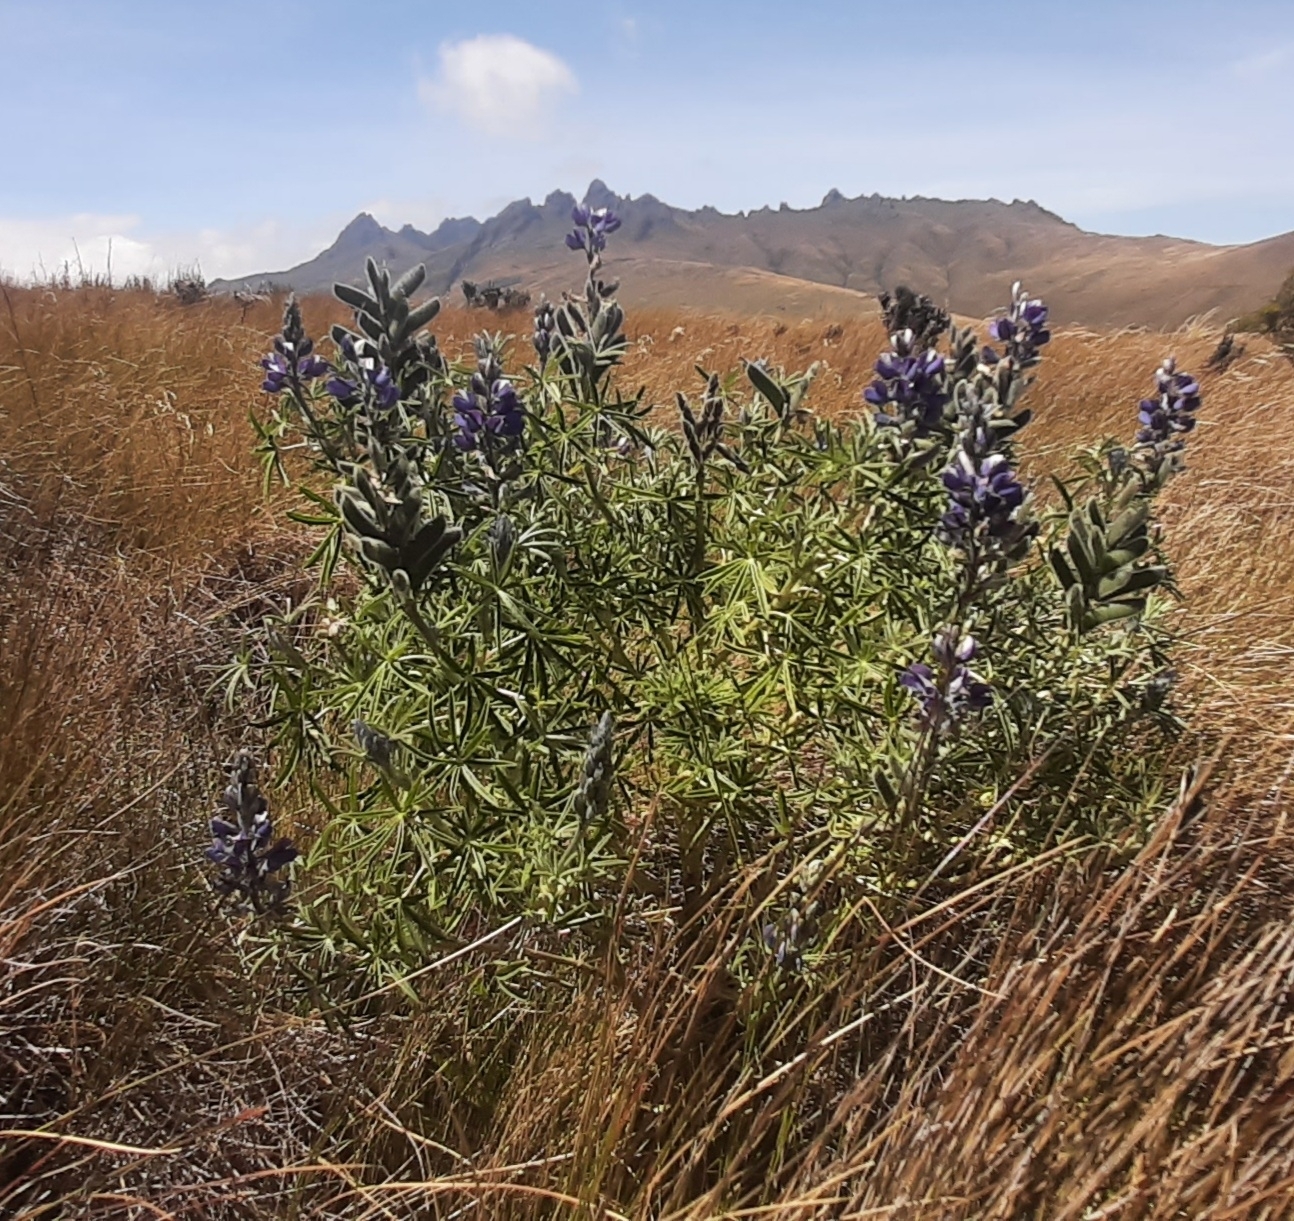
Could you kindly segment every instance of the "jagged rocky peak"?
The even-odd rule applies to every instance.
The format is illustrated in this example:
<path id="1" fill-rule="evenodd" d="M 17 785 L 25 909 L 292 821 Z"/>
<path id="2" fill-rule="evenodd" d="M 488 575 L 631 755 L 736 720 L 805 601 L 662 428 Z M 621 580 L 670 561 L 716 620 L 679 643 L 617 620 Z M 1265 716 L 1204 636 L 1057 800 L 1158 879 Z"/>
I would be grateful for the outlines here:
<path id="1" fill-rule="evenodd" d="M 506 239 L 511 241 L 543 219 L 546 214 L 527 197 L 509 204 L 483 226 L 484 236 L 491 242 Z"/>
<path id="2" fill-rule="evenodd" d="M 341 231 L 335 244 L 339 248 L 365 244 L 391 236 L 390 232 L 384 227 L 368 212 L 361 212 Z"/>
<path id="3" fill-rule="evenodd" d="M 628 200 L 618 196 L 599 178 L 593 179 L 585 193 L 583 202 L 588 206 L 595 208 L 609 208 L 614 209 Z"/>
<path id="4" fill-rule="evenodd" d="M 1008 206 L 1012 208 L 1018 208 L 1021 212 L 1032 213 L 1047 221 L 1056 222 L 1077 231 L 1078 226 L 1056 213 L 1044 207 L 1033 199 L 1023 200 L 1016 198 Z"/>
<path id="5" fill-rule="evenodd" d="M 824 196 L 820 206 L 824 208 L 831 205 L 839 203 L 846 202 L 846 198 L 838 189 L 832 188 Z"/>
<path id="6" fill-rule="evenodd" d="M 557 213 L 565 220 L 576 203 L 575 197 L 568 192 L 558 189 L 551 192 L 545 199 L 542 206 L 542 210 L 547 213 Z"/>
<path id="7" fill-rule="evenodd" d="M 471 216 L 459 218 L 445 218 L 425 240 L 429 249 L 443 249 L 461 242 L 473 239 L 483 226 L 481 221 Z"/>
<path id="8" fill-rule="evenodd" d="M 497 215 L 494 219 L 498 221 L 528 216 L 538 210 L 529 197 L 508 203 Z"/>
<path id="9" fill-rule="evenodd" d="M 651 194 L 647 193 L 631 200 L 626 198 L 621 206 L 632 204 L 632 209 L 637 213 L 650 215 L 654 217 L 673 217 L 678 210 Z"/>

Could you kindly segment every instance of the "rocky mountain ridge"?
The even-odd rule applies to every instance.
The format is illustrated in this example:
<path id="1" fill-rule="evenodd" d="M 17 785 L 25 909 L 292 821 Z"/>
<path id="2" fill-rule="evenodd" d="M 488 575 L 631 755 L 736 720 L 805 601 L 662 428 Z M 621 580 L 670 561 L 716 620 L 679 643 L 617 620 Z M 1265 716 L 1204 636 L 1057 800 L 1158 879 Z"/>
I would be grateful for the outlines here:
<path id="1" fill-rule="evenodd" d="M 849 198 L 832 189 L 815 208 L 766 207 L 737 214 L 675 208 L 651 195 L 621 197 L 595 179 L 584 194 L 585 203 L 613 208 L 624 222 L 608 253 L 608 270 L 622 279 L 625 304 L 673 305 L 741 312 L 838 312 L 870 307 L 866 299 L 903 281 L 960 314 L 985 316 L 1005 299 L 1015 278 L 1049 300 L 1057 322 L 1099 326 L 1175 327 L 1192 317 L 1211 312 L 1222 322 L 1270 298 L 1294 262 L 1294 232 L 1247 245 L 1222 247 L 1173 237 L 1119 237 L 1088 232 L 1032 201 L 893 199 L 874 194 Z M 292 268 L 213 284 L 216 291 L 279 286 L 305 293 L 327 291 L 335 281 L 359 282 L 367 256 L 400 270 L 420 261 L 428 267 L 428 288 L 454 302 L 460 281 L 517 278 L 536 294 L 554 296 L 579 284 L 581 265 L 563 245 L 575 196 L 556 190 L 538 204 L 520 199 L 486 220 L 450 217 L 428 234 L 406 224 L 396 232 L 361 212 L 318 257 Z"/>

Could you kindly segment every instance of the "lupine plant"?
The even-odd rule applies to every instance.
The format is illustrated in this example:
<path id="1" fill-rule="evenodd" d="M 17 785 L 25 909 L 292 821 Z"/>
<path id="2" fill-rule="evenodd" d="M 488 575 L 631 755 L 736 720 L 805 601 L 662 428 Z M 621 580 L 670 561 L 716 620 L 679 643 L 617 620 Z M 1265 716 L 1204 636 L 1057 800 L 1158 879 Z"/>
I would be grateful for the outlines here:
<path id="1" fill-rule="evenodd" d="M 206 852 L 207 859 L 221 868 L 213 883 L 218 894 L 238 896 L 256 911 L 281 910 L 290 892 L 290 880 L 282 872 L 299 854 L 288 839 L 275 840 L 267 800 L 258 788 L 256 763 L 248 753 L 241 751 L 232 764 L 228 784 L 222 795 L 223 814 L 210 819 L 211 843 Z"/>
<path id="2" fill-rule="evenodd" d="M 1085 457 L 1089 478 L 1097 493 L 1080 506 L 1071 490 L 1061 487 L 1069 513 L 1067 538 L 1053 546 L 1049 555 L 1055 572 L 1066 592 L 1070 626 L 1080 635 L 1113 621 L 1143 616 L 1152 590 L 1171 586 L 1169 568 L 1155 561 L 1150 517 L 1154 498 L 1184 466 L 1185 437 L 1194 429 L 1201 400 L 1198 380 L 1179 370 L 1171 356 L 1154 373 L 1155 396 L 1139 402 L 1137 439 L 1131 453 L 1118 444 L 1106 444 Z"/>
<path id="3" fill-rule="evenodd" d="M 744 379 L 706 370 L 694 392 L 681 388 L 672 413 L 620 392 L 615 373 L 625 353 L 624 315 L 602 266 L 618 217 L 579 205 L 565 244 L 585 260 L 584 289 L 538 306 L 528 336 L 481 335 L 467 363 L 450 362 L 420 328 L 435 317 L 436 301 L 413 304 L 421 269 L 395 280 L 370 262 L 367 291 L 337 288 L 356 325 L 334 330 L 332 360 L 316 357 L 293 302 L 265 369 L 270 412 L 256 421 L 267 472 L 297 485 L 307 502 L 294 518 L 314 532 L 319 594 L 258 632 L 229 676 L 258 700 L 281 782 L 302 773 L 324 819 L 306 857 L 295 931 L 314 955 L 393 977 L 513 916 L 533 930 L 600 939 L 630 926 L 610 917 L 625 904 L 698 912 L 737 870 L 775 861 L 760 943 L 784 967 L 811 967 L 835 911 L 858 910 L 848 891 L 904 904 L 954 843 L 975 857 L 985 809 L 1001 809 L 983 850 L 1020 855 L 1058 837 L 1117 832 L 1154 810 L 1153 734 L 1163 727 L 1164 641 L 1152 592 L 1167 579 L 1139 535 L 1198 404 L 1198 389 L 1167 364 L 1124 474 L 1065 488 L 1066 512 L 1037 512 L 1016 467 L 1015 438 L 1030 416 L 1018 405 L 1048 340 L 1046 308 L 1018 288 L 985 340 L 912 292 L 886 303 L 893 334 L 856 420 L 821 421 L 807 407 L 812 376 L 750 361 Z M 1097 515 L 1105 550 L 1087 566 L 1063 558 L 1094 544 Z M 1134 518 L 1099 516 L 1126 497 Z M 1028 791 L 1006 799 L 1027 768 Z M 1096 511 L 1075 503 L 1091 487 Z"/>

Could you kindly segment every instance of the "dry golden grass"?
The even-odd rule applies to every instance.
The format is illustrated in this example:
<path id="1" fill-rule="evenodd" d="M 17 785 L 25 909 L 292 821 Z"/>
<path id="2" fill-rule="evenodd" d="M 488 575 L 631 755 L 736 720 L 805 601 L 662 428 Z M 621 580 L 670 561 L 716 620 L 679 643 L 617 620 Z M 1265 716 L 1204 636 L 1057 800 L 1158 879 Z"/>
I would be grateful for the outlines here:
<path id="1" fill-rule="evenodd" d="M 370 1003 L 346 1025 L 298 1014 L 284 999 L 285 975 L 251 969 L 195 858 L 219 767 L 246 728 L 224 717 L 205 684 L 259 610 L 296 593 L 302 544 L 262 501 L 246 413 L 277 307 L 213 301 L 185 309 L 145 294 L 11 290 L 0 306 L 0 804 L 0 1214 L 30 1217 L 522 1217 L 1261 1218 L 1294 1216 L 1294 950 L 1285 784 L 1294 726 L 1293 368 L 1259 343 L 1224 375 L 1209 376 L 1187 475 L 1172 484 L 1164 516 L 1184 595 L 1182 660 L 1200 741 L 1226 743 L 1220 758 L 1137 854 L 1043 859 L 889 931 L 856 922 L 837 988 L 814 1006 L 791 1005 L 761 1047 L 751 1048 L 725 965 L 742 909 L 718 896 L 697 937 L 662 936 L 656 951 L 573 989 L 562 1004 L 515 1009 L 487 1031 L 475 1028 L 481 965 L 469 957 L 426 980 L 426 1006 Z M 651 310 L 637 316 L 625 381 L 662 403 L 699 384 L 693 364 L 726 370 L 758 354 L 793 368 L 826 361 L 812 399 L 821 412 L 853 413 L 883 334 L 873 318 L 794 324 Z M 1134 405 L 1165 350 L 1199 372 L 1218 336 L 1200 328 L 1174 335 L 1061 333 L 1048 351 L 1024 448 L 1035 473 L 1062 468 L 1074 445 L 1130 431 Z M 447 310 L 438 329 L 444 349 L 457 354 L 482 316 Z M 327 301 L 306 303 L 313 332 L 342 315 Z"/>

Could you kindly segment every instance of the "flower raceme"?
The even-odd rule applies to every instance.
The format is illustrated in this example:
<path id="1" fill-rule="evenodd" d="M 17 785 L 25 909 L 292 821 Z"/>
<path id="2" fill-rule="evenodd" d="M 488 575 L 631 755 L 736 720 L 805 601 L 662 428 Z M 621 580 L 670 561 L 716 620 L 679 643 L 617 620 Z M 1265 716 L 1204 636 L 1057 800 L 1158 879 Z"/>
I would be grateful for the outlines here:
<path id="1" fill-rule="evenodd" d="M 498 437 L 513 438 L 520 436 L 524 430 L 525 415 L 515 388 L 508 379 L 496 379 L 487 387 L 479 376 L 473 376 L 471 390 L 458 392 L 453 399 L 454 419 L 458 432 L 454 440 L 455 445 L 462 450 L 471 450 L 479 445 L 483 431 Z"/>
<path id="2" fill-rule="evenodd" d="M 481 335 L 476 342 L 478 362 L 468 388 L 455 394 L 452 403 L 456 433 L 454 443 L 459 450 L 468 451 L 496 441 L 514 443 L 524 432 L 526 419 L 524 407 L 513 383 L 505 377 L 496 349 L 496 341 Z"/>
<path id="3" fill-rule="evenodd" d="M 1050 565 L 1065 592 L 1069 624 L 1079 636 L 1115 622 L 1134 619 L 1145 613 L 1150 593 L 1171 583 L 1170 571 L 1153 552 L 1151 517 L 1152 500 L 1183 467 L 1186 436 L 1193 431 L 1202 399 L 1199 383 L 1192 375 L 1178 370 L 1174 359 L 1169 355 L 1154 373 L 1158 397 L 1143 399 L 1138 404 L 1139 428 L 1131 455 L 1121 446 L 1108 444 L 1089 456 L 1086 467 L 1100 482 L 1102 495 L 1082 505 L 1070 504 L 1068 535 L 1049 550 Z M 1162 696 L 1147 688 L 1148 707 L 1162 702 Z"/>
<path id="4" fill-rule="evenodd" d="M 262 389 L 271 394 L 279 394 L 292 385 L 294 380 L 301 382 L 317 379 L 332 371 L 332 367 L 320 357 L 313 354 L 313 343 L 307 339 L 298 349 L 279 338 L 274 341 L 275 351 L 261 360 L 260 364 L 265 371 Z"/>
<path id="5" fill-rule="evenodd" d="M 892 335 L 893 350 L 880 358 L 875 367 L 878 378 L 863 396 L 875 408 L 878 425 L 900 427 L 909 435 L 937 438 L 928 455 L 948 453 L 941 480 L 949 498 L 936 535 L 958 554 L 962 575 L 957 603 L 949 612 L 950 622 L 964 623 L 976 600 L 1001 581 L 1008 565 L 1019 558 L 1038 527 L 1019 516 L 1028 494 L 1012 466 L 1009 437 L 1028 420 L 1028 413 L 1010 413 L 1026 383 L 1018 375 L 1039 362 L 1039 349 L 1049 341 L 1047 306 L 1028 296 L 1017 282 L 1008 311 L 989 325 L 989 336 L 1004 349 L 1003 354 L 985 345 L 977 362 L 972 332 L 953 332 L 953 370 L 934 348 L 919 353 L 910 330 Z M 916 662 L 905 670 L 900 684 L 916 698 L 928 726 L 943 732 L 965 711 L 985 707 L 992 690 L 967 667 L 978 647 L 973 638 L 947 628 L 936 636 L 933 649 L 936 666 Z M 946 452 L 939 438 L 952 442 Z M 955 403 L 955 413 L 946 412 L 949 402 Z"/>
<path id="6" fill-rule="evenodd" d="M 590 259 L 605 249 L 607 236 L 621 227 L 622 220 L 607 208 L 592 209 L 583 204 L 577 204 L 572 210 L 571 216 L 575 227 L 564 239 L 568 249 L 584 251 Z"/>
<path id="7" fill-rule="evenodd" d="M 922 349 L 933 348 L 943 333 L 949 330 L 951 322 L 949 314 L 928 297 L 915 292 L 905 285 L 897 285 L 893 293 L 881 292 L 878 297 L 887 334 L 910 330 L 918 347 Z"/>
<path id="8" fill-rule="evenodd" d="M 953 546 L 965 546 L 972 534 L 983 534 L 994 540 L 1014 539 L 1020 527 L 1013 516 L 1025 501 L 1025 490 L 1003 454 L 996 451 L 977 456 L 968 446 L 959 450 L 953 462 L 941 475 L 950 497 L 950 505 L 940 522 L 945 536 Z"/>
<path id="9" fill-rule="evenodd" d="M 544 300 L 536 309 L 534 315 L 534 331 L 532 337 L 532 343 L 541 363 L 546 361 L 551 352 L 556 328 L 556 316 L 552 304 Z"/>
<path id="10" fill-rule="evenodd" d="M 949 396 L 945 383 L 945 359 L 932 349 L 922 352 L 916 350 L 912 330 L 904 330 L 891 336 L 892 350 L 882 355 L 874 366 L 877 378 L 864 392 L 864 398 L 875 410 L 876 423 L 884 427 L 897 427 L 911 421 L 918 436 L 927 436 L 939 428 Z M 892 405 L 898 412 L 882 410 Z"/>
<path id="11" fill-rule="evenodd" d="M 326 382 L 325 389 L 344 406 L 349 407 L 366 400 L 379 411 L 393 411 L 400 401 L 400 390 L 389 369 L 373 356 L 360 354 L 352 340 L 347 337 L 340 343 L 342 354 L 357 373 L 348 378 L 337 373 Z"/>
<path id="12" fill-rule="evenodd" d="M 1030 299 L 1018 281 L 1012 287 L 1012 303 L 1006 315 L 991 322 L 988 328 L 990 338 L 1004 346 L 1004 356 L 1012 361 L 1020 369 L 1037 363 L 1039 359 L 1038 350 L 1051 340 L 1048 328 L 1048 309 L 1040 299 Z M 993 348 L 985 346 L 982 356 L 984 364 L 995 365 L 1001 358 Z"/>
<path id="13" fill-rule="evenodd" d="M 331 377 L 326 384 L 326 390 L 344 406 L 353 406 L 365 397 L 365 390 L 370 392 L 373 406 L 382 411 L 392 411 L 399 402 L 399 390 L 389 372 L 384 366 L 373 369 L 362 369 L 362 383 L 338 376 Z"/>
<path id="14" fill-rule="evenodd" d="M 1177 370 L 1175 360 L 1169 356 L 1154 374 L 1159 395 L 1157 399 L 1143 399 L 1139 405 L 1139 422 L 1141 426 L 1137 435 L 1137 445 L 1159 458 L 1184 449 L 1186 436 L 1196 425 L 1195 413 L 1201 405 L 1200 388 L 1197 380 L 1189 374 Z"/>
<path id="15" fill-rule="evenodd" d="M 206 851 L 207 860 L 226 868 L 232 875 L 252 877 L 260 869 L 266 873 L 273 873 L 297 858 L 297 850 L 289 844 L 281 843 L 272 847 L 273 825 L 268 813 L 262 811 L 256 817 L 253 827 L 249 831 L 219 816 L 213 817 L 210 822 L 212 844 Z"/>
<path id="16" fill-rule="evenodd" d="M 932 652 L 938 665 L 938 671 L 924 663 L 913 663 L 902 672 L 899 682 L 919 703 L 924 721 L 931 726 L 944 726 L 955 721 L 967 711 L 978 711 L 989 706 L 993 697 L 992 687 L 971 670 L 968 663 L 975 658 L 978 648 L 974 637 L 953 631 L 943 631 L 935 635 Z"/>
<path id="17" fill-rule="evenodd" d="M 273 823 L 268 812 L 268 803 L 258 787 L 256 766 L 250 755 L 241 752 L 232 765 L 228 785 L 222 795 L 222 803 L 232 818 L 218 815 L 210 820 L 211 843 L 206 852 L 207 859 L 222 868 L 214 883 L 217 893 L 226 894 L 242 893 L 258 910 L 280 903 L 287 893 L 288 883 L 270 877 L 298 858 L 299 852 L 288 839 L 273 840 Z"/>
<path id="18" fill-rule="evenodd" d="M 321 377 L 333 371 L 331 364 L 314 354 L 314 342 L 306 336 L 299 306 L 294 296 L 289 298 L 284 314 L 283 333 L 274 339 L 272 352 L 259 362 L 265 371 L 262 389 L 271 394 L 279 394 L 288 389 L 300 392 L 303 382 Z"/>

